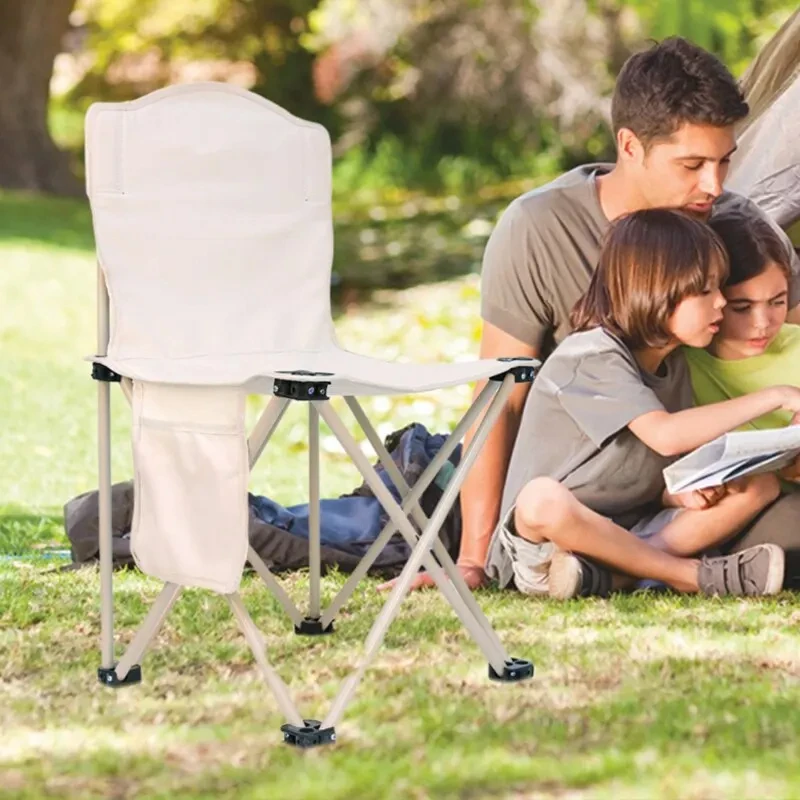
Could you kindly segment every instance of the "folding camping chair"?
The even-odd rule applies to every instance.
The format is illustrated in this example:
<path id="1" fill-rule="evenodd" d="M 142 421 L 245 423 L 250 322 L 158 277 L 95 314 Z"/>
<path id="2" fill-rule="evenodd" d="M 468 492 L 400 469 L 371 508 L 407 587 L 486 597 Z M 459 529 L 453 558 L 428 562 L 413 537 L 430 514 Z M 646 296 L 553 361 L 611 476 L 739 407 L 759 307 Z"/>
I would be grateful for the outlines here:
<path id="1" fill-rule="evenodd" d="M 509 656 L 437 536 L 466 475 L 516 382 L 531 382 L 537 363 L 524 357 L 427 366 L 384 362 L 345 351 L 336 342 L 330 310 L 330 277 L 332 257 L 331 150 L 326 129 L 298 119 L 260 96 L 224 84 L 204 83 L 163 89 L 130 103 L 93 104 L 86 119 L 87 191 L 91 204 L 98 259 L 98 352 L 90 358 L 98 385 L 102 663 L 97 675 L 104 686 L 119 687 L 141 681 L 140 661 L 184 586 L 206 587 L 224 595 L 285 718 L 284 740 L 303 747 L 335 740 L 335 728 L 421 566 L 428 571 L 486 657 L 491 679 L 515 682 L 533 675 L 532 663 Z M 243 605 L 237 588 L 247 559 L 282 605 L 299 634 L 332 632 L 335 617 L 395 530 L 401 533 L 413 550 L 366 639 L 365 652 L 322 721 L 303 719 L 266 656 L 264 639 Z M 291 401 L 308 406 L 310 505 L 308 613 L 300 612 L 247 540 L 247 479 Z M 391 519 L 330 606 L 323 610 L 320 599 L 319 418 L 328 424 Z M 119 382 L 133 412 L 135 506 L 131 538 L 133 555 L 142 570 L 166 583 L 121 659 L 114 660 L 109 399 L 111 382 Z M 359 395 L 416 393 L 486 379 L 486 386 L 414 487 L 409 489 L 357 401 Z M 327 400 L 343 396 L 403 498 L 397 503 Z M 486 411 L 430 520 L 417 503 L 466 431 Z M 244 403 L 247 392 L 272 396 L 248 438 L 244 429 Z"/>

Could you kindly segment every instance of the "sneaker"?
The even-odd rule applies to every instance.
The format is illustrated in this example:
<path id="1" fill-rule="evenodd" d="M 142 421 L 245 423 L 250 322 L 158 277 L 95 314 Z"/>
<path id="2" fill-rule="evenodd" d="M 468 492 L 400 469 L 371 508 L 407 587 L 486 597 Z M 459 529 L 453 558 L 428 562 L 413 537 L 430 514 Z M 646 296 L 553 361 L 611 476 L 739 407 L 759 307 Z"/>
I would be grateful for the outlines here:
<path id="1" fill-rule="evenodd" d="M 761 544 L 731 555 L 719 557 L 703 557 L 699 569 L 698 582 L 702 594 L 711 595 L 753 596 L 774 595 L 781 591 L 784 576 L 785 558 L 784 552 L 779 546 L 772 544 Z"/>
<path id="2" fill-rule="evenodd" d="M 591 596 L 607 597 L 611 590 L 611 572 L 606 568 L 587 558 L 557 548 L 553 554 L 548 575 L 548 593 L 551 598 L 562 599 Z"/>

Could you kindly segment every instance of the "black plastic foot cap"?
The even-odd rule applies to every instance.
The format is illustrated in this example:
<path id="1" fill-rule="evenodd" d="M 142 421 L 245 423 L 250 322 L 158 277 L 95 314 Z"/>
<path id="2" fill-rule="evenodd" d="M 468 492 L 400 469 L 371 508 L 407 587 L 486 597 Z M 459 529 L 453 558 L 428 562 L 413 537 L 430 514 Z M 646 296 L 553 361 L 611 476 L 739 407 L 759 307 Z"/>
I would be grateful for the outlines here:
<path id="1" fill-rule="evenodd" d="M 334 727 L 321 729 L 321 721 L 315 720 L 305 719 L 303 727 L 296 726 L 288 723 L 281 726 L 281 730 L 284 735 L 284 742 L 302 748 L 308 748 L 337 741 Z"/>
<path id="2" fill-rule="evenodd" d="M 98 668 L 98 679 L 101 684 L 108 687 L 116 688 L 138 684 L 141 682 L 142 677 L 140 665 L 135 665 L 130 668 L 127 674 L 123 679 L 118 678 L 116 673 L 115 668 Z"/>
<path id="3" fill-rule="evenodd" d="M 329 623 L 326 627 L 323 627 L 320 618 L 314 618 L 306 617 L 300 624 L 295 626 L 295 633 L 299 635 L 326 635 L 334 632 L 333 622 Z"/>
<path id="4" fill-rule="evenodd" d="M 490 664 L 488 670 L 490 679 L 503 682 L 516 682 L 534 677 L 534 667 L 531 661 L 515 658 L 511 658 L 505 661 L 503 672 L 498 674 Z"/>

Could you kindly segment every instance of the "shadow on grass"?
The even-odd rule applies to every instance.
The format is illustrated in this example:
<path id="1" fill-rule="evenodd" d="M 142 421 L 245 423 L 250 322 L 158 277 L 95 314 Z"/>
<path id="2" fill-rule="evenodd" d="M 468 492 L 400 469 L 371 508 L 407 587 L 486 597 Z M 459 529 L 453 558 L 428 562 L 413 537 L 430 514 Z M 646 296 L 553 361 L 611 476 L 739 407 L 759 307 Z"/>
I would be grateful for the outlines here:
<path id="1" fill-rule="evenodd" d="M 715 797 L 785 797 L 798 780 L 797 761 L 791 757 L 797 743 L 797 689 L 778 671 L 765 671 L 750 661 L 728 663 L 666 657 L 641 669 L 634 667 L 610 693 L 575 703 L 554 702 L 559 686 L 519 686 L 506 698 L 482 690 L 471 696 L 451 685 L 443 690 L 430 674 L 407 669 L 379 688 L 367 681 L 338 744 L 305 755 L 281 744 L 274 713 L 267 717 L 246 683 L 237 693 L 210 678 L 208 667 L 196 675 L 170 675 L 160 661 L 138 692 L 139 703 L 124 707 L 103 697 L 72 694 L 80 659 L 69 661 L 60 684 L 43 689 L 35 671 L 24 686 L 31 696 L 46 698 L 45 711 L 67 735 L 23 745 L 13 764 L 20 797 L 36 797 L 56 775 L 68 796 L 105 797 L 158 790 L 171 797 L 236 796 L 246 785 L 249 797 L 328 798 L 418 796 L 481 798 L 533 794 L 553 798 L 592 788 L 608 789 L 598 795 L 624 796 Z M 16 712 L 29 730 L 40 730 L 48 720 L 38 705 L 30 704 L 29 721 Z"/>

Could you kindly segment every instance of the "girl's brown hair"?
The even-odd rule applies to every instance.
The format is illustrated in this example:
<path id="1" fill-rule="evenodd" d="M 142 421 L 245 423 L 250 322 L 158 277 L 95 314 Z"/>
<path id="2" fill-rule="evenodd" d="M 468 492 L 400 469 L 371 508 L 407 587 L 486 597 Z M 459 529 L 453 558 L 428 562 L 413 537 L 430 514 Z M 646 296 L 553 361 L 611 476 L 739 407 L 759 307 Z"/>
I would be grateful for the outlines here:
<path id="1" fill-rule="evenodd" d="M 570 319 L 574 332 L 602 326 L 616 335 L 631 349 L 666 346 L 671 340 L 668 324 L 669 318 L 683 299 L 703 292 L 713 276 L 722 284 L 728 274 L 728 257 L 724 246 L 716 234 L 704 223 L 681 212 L 663 209 L 649 209 L 631 213 L 614 222 L 604 241 L 598 265 L 586 293 L 573 309 Z"/>
<path id="2" fill-rule="evenodd" d="M 791 276 L 791 257 L 789 249 L 766 219 L 743 210 L 729 210 L 712 218 L 710 225 L 723 243 L 728 253 L 730 266 L 727 285 L 731 286 L 744 282 L 761 274 L 771 262 L 777 264 L 788 280 Z"/>

